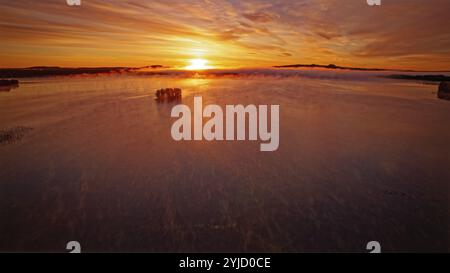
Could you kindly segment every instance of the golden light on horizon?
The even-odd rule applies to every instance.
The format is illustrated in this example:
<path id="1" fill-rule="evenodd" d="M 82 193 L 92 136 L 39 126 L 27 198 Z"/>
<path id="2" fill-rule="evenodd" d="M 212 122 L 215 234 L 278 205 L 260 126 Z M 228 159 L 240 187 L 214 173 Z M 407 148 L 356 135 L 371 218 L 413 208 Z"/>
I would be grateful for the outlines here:
<path id="1" fill-rule="evenodd" d="M 193 59 L 189 60 L 190 64 L 190 65 L 185 67 L 185 69 L 190 70 L 202 70 L 211 69 L 212 67 L 207 65 L 208 61 L 208 60 L 197 58 L 199 59 Z"/>

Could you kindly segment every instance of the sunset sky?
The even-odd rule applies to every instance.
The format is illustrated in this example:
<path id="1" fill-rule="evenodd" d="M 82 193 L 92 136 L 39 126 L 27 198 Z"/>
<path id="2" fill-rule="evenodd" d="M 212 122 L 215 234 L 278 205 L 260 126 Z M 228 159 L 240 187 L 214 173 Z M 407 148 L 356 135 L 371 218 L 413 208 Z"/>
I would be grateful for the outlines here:
<path id="1" fill-rule="evenodd" d="M 267 66 L 299 63 L 336 64 L 345 66 L 398 68 L 422 70 L 450 70 L 450 0 L 383 0 L 381 7 L 369 7 L 365 0 L 250 0 L 246 1 L 232 0 L 127 0 L 82 0 L 82 5 L 77 7 L 67 5 L 65 0 L 0 0 L 0 67 L 59 66 L 142 66 L 158 64 L 174 67 L 186 67 L 193 58 L 207 60 L 209 65 L 222 68 Z"/>

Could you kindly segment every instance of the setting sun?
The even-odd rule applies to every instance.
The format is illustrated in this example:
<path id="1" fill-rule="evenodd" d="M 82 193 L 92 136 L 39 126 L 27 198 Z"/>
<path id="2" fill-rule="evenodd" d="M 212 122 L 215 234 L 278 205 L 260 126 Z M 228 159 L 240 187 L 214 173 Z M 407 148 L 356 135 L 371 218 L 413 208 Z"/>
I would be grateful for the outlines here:
<path id="1" fill-rule="evenodd" d="M 190 60 L 190 65 L 186 67 L 185 68 L 189 70 L 201 70 L 210 69 L 211 67 L 207 65 L 208 61 L 204 59 L 194 59 Z"/>

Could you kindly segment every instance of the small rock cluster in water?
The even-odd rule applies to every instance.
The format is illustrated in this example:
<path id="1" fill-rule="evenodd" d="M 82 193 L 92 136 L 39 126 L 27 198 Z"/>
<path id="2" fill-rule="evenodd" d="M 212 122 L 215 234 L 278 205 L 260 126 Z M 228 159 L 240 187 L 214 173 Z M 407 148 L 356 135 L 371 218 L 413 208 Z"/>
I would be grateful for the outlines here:
<path id="1" fill-rule="evenodd" d="M 438 91 L 438 98 L 443 99 L 450 100 L 450 82 L 445 82 L 445 81 L 440 83 Z"/>
<path id="2" fill-rule="evenodd" d="M 181 96 L 182 92 L 180 88 L 166 88 L 162 89 L 158 89 L 155 94 L 156 96 L 156 100 L 159 101 L 170 101 L 177 100 L 181 99 Z"/>
<path id="3" fill-rule="evenodd" d="M 27 133 L 32 130 L 34 129 L 29 127 L 18 126 L 18 127 L 11 128 L 0 130 L 0 144 L 9 144 L 17 142 L 21 140 L 25 135 Z"/>
<path id="4" fill-rule="evenodd" d="M 19 81 L 17 80 L 8 80 L 0 79 L 0 91 L 10 91 L 10 90 L 19 86 Z"/>

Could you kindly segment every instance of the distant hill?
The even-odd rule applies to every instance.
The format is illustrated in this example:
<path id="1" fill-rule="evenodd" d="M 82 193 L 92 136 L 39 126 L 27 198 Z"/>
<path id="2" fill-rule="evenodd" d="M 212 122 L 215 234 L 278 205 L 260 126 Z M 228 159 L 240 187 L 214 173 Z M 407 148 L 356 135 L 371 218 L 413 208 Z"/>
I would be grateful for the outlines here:
<path id="1" fill-rule="evenodd" d="M 84 67 L 76 68 L 64 68 L 56 66 L 33 66 L 35 67 L 23 68 L 0 68 L 0 78 L 16 78 L 35 77 L 58 76 L 63 76 L 83 74 L 93 74 L 116 73 L 121 73 L 139 69 L 142 68 L 118 67 L 94 67 L 88 68 Z M 143 68 L 159 69 L 157 68 L 166 68 L 161 65 L 150 65 Z"/>
<path id="2" fill-rule="evenodd" d="M 98 74 L 105 73 L 120 72 L 125 70 L 128 68 L 120 67 L 110 67 L 88 68 L 67 68 L 53 67 L 37 66 L 39 67 L 21 68 L 12 68 L 0 69 L 0 78 L 15 78 L 34 77 L 57 76 L 64 76 L 82 74 Z"/>
<path id="3" fill-rule="evenodd" d="M 315 68 L 336 69 L 352 70 L 359 71 L 389 71 L 410 72 L 435 72 L 440 73 L 445 72 L 449 74 L 450 70 L 437 70 L 433 71 L 419 70 L 396 69 L 378 68 L 366 68 L 350 67 L 340 66 L 333 64 L 326 65 L 314 64 L 291 64 L 287 65 L 283 65 L 275 66 L 272 67 L 279 68 Z"/>
<path id="4" fill-rule="evenodd" d="M 289 65 L 273 66 L 276 68 L 317 68 L 336 69 L 354 70 L 361 71 L 385 71 L 389 69 L 371 68 L 362 68 L 350 67 L 338 66 L 334 64 L 325 65 L 311 64 L 293 64 Z"/>

